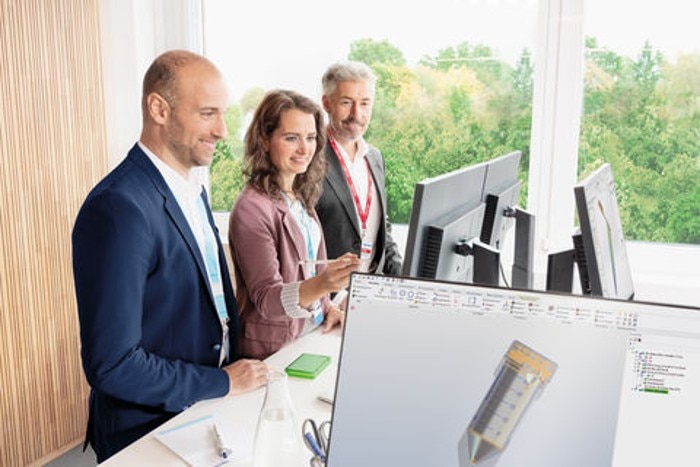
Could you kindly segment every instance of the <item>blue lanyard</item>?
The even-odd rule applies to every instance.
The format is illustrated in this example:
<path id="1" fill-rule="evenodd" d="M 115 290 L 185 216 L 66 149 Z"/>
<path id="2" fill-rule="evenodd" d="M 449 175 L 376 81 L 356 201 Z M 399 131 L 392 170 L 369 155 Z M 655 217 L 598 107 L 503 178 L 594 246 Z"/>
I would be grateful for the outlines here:
<path id="1" fill-rule="evenodd" d="M 312 236 L 310 224 L 311 220 L 310 216 L 306 212 L 300 202 L 300 208 L 297 212 L 293 209 L 291 201 L 283 192 L 283 196 L 292 214 L 303 229 L 302 233 L 306 241 L 307 255 L 307 259 L 313 261 L 316 257 L 316 253 L 312 241 Z M 312 264 L 308 269 L 308 274 L 312 277 L 314 277 L 316 273 L 315 267 Z"/>
<path id="2" fill-rule="evenodd" d="M 315 260 L 316 253 L 313 247 L 312 241 L 312 237 L 310 225 L 310 217 L 303 209 L 301 210 L 302 224 L 304 226 L 307 248 L 307 255 L 309 260 Z M 314 276 L 315 274 L 315 268 L 314 270 Z"/>

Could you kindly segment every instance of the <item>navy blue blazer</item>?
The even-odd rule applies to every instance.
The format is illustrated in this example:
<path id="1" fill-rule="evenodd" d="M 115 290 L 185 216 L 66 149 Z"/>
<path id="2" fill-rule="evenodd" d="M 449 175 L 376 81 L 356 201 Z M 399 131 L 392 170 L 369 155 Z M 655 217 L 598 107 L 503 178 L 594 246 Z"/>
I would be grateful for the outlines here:
<path id="1" fill-rule="evenodd" d="M 205 266 L 194 236 L 173 194 L 155 166 L 141 149 L 135 144 L 124 161 L 102 180 L 88 195 L 77 216 L 72 235 L 74 280 L 80 321 L 81 351 L 84 372 L 91 388 L 86 442 L 91 442 L 100 462 L 147 433 L 198 400 L 223 396 L 229 392 L 228 375 L 218 367 L 222 338 L 222 333 Z M 237 349 L 238 312 L 222 247 L 217 235 L 219 258 L 230 322 L 230 349 Z M 217 232 L 209 212 L 210 223 Z"/>

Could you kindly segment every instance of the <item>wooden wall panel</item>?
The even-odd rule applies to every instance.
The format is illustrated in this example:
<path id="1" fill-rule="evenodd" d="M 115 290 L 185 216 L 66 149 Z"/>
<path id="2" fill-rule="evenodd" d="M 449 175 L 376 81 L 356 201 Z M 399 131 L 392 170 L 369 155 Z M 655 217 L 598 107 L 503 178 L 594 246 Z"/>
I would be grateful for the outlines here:
<path id="1" fill-rule="evenodd" d="M 79 330 L 72 278 L 70 233 L 77 211 L 87 192 L 107 172 L 107 160 L 100 60 L 99 5 L 97 0 L 0 0 L 0 239 L 0 465 L 15 466 L 45 461 L 82 440 L 86 424 L 88 388 L 83 375 L 80 358 Z"/>

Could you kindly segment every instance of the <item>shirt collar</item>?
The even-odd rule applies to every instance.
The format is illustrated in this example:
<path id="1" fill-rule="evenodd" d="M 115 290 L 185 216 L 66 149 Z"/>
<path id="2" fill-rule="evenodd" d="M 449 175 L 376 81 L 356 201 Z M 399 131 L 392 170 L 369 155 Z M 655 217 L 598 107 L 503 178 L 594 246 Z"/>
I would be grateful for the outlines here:
<path id="1" fill-rule="evenodd" d="M 333 138 L 336 142 L 336 146 L 341 156 L 347 165 L 350 166 L 357 163 L 357 162 L 366 157 L 369 151 L 369 146 L 366 142 L 362 136 L 357 142 L 357 153 L 354 161 L 350 160 L 349 156 L 345 150 L 342 145 L 338 144 L 336 139 L 333 136 L 331 128 L 329 126 L 328 130 L 328 134 L 329 138 Z"/>
<path id="2" fill-rule="evenodd" d="M 146 145 L 139 141 L 138 145 L 156 167 L 170 189 L 179 201 L 190 201 L 201 195 L 202 186 L 198 182 L 197 178 L 190 169 L 188 177 L 184 177 L 154 154 Z"/>

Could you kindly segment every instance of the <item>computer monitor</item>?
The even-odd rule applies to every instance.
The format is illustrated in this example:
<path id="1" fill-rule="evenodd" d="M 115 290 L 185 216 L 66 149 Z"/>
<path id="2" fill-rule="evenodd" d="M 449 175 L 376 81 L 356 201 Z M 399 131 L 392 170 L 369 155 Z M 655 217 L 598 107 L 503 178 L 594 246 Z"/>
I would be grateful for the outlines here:
<path id="1" fill-rule="evenodd" d="M 527 288 L 532 288 L 534 225 L 532 216 L 517 207 L 520 188 L 518 169 L 521 153 L 515 151 L 490 160 L 416 183 L 404 258 L 403 275 L 408 276 L 499 285 L 501 274 L 501 255 L 507 230 L 516 223 L 515 244 L 513 248 L 513 286 Z M 478 232 L 470 230 L 474 225 L 476 210 L 483 203 L 483 222 Z M 444 235 L 447 225 L 451 234 Z M 457 220 L 465 215 L 470 219 Z"/>
<path id="2" fill-rule="evenodd" d="M 700 337 L 700 308 L 626 301 L 587 296 L 510 289 L 410 278 L 357 274 L 351 277 L 348 306 L 338 368 L 327 466 L 429 466 L 454 467 L 493 466 L 497 467 L 691 465 L 700 464 L 696 440 L 697 415 L 693 409 L 700 401 Z"/>
<path id="3" fill-rule="evenodd" d="M 612 169 L 610 165 L 606 163 L 574 186 L 574 191 L 580 228 L 580 246 L 575 242 L 576 259 L 579 266 L 582 292 L 605 297 L 625 299 L 632 299 L 634 295 L 633 284 L 619 212 Z"/>
<path id="4" fill-rule="evenodd" d="M 515 226 L 514 244 L 512 248 L 513 253 L 512 282 L 514 287 L 532 289 L 534 280 L 534 216 L 518 206 L 519 202 L 521 183 L 518 177 L 521 154 L 518 150 L 489 160 L 482 195 L 482 199 L 486 205 L 485 217 L 480 238 L 483 243 L 490 245 L 498 251 L 504 251 L 507 232 Z"/>
<path id="5" fill-rule="evenodd" d="M 488 162 L 488 167 L 482 193 L 482 199 L 486 205 L 486 214 L 480 238 L 483 243 L 489 244 L 497 249 L 501 249 L 506 232 L 514 225 L 514 210 L 518 205 L 521 183 L 518 177 L 518 171 L 521 155 L 521 151 L 515 151 L 496 158 Z"/>
<path id="6" fill-rule="evenodd" d="M 485 208 L 485 204 L 479 204 L 475 207 L 469 208 L 463 213 L 450 213 L 443 219 L 439 219 L 427 226 L 423 243 L 424 247 L 421 255 L 417 277 L 449 280 L 463 282 L 474 282 L 474 263 L 475 249 L 481 248 L 477 241 L 482 228 Z M 477 271 L 477 283 L 479 278 Z"/>
<path id="7" fill-rule="evenodd" d="M 477 244 L 476 248 L 480 248 L 479 241 L 484 210 L 482 203 L 483 184 L 486 176 L 487 163 L 481 163 L 421 181 L 415 187 L 403 266 L 403 274 L 408 276 L 434 278 L 445 280 L 461 281 L 473 279 L 473 256 L 469 259 L 470 254 L 465 255 L 463 245 L 470 250 Z M 487 268 L 482 266 L 482 272 Z"/>

